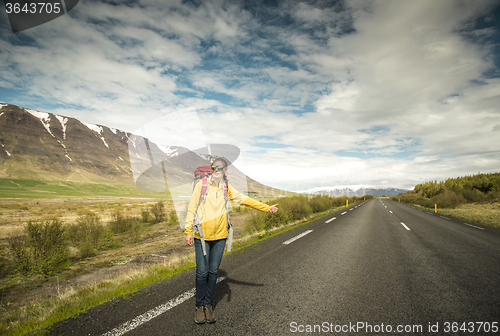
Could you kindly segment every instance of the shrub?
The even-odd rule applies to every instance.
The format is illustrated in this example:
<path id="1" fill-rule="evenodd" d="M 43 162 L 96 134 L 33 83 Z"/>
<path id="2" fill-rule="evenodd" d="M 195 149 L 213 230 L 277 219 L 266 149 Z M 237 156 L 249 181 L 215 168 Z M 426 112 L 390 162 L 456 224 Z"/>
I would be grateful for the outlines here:
<path id="1" fill-rule="evenodd" d="M 134 243 L 138 243 L 140 240 L 140 236 L 141 228 L 138 220 L 136 220 L 131 222 L 131 238 Z"/>
<path id="2" fill-rule="evenodd" d="M 110 230 L 106 229 L 104 232 L 104 234 L 99 241 L 99 243 L 97 247 L 99 250 L 104 250 L 117 248 L 121 246 L 120 242 L 116 239 L 114 238 L 112 233 Z"/>
<path id="3" fill-rule="evenodd" d="M 114 215 L 114 220 L 110 222 L 110 227 L 111 229 L 115 234 L 122 233 L 126 232 L 132 229 L 134 225 L 136 225 L 139 220 L 135 217 L 130 216 L 124 217 L 120 212 L 116 212 Z"/>
<path id="4" fill-rule="evenodd" d="M 56 219 L 50 222 L 29 221 L 25 229 L 26 234 L 23 236 L 11 238 L 9 244 L 13 258 L 11 259 L 18 271 L 24 274 L 41 274 L 47 276 L 68 266 L 69 262 L 69 251 L 65 239 L 65 232 L 61 222 Z"/>
<path id="5" fill-rule="evenodd" d="M 313 209 L 310 204 L 308 198 L 305 196 L 297 196 L 293 197 L 289 197 L 283 198 L 279 200 L 279 206 L 283 212 L 287 214 L 287 219 L 293 221 L 302 219 L 308 216 L 313 213 Z"/>
<path id="6" fill-rule="evenodd" d="M 168 219 L 168 224 L 172 226 L 173 226 L 179 223 L 177 215 L 175 210 L 171 210 Z"/>
<path id="7" fill-rule="evenodd" d="M 264 230 L 264 223 L 262 214 L 258 212 L 254 211 L 250 215 L 245 222 L 244 227 L 244 232 L 247 233 L 255 232 L 259 232 Z"/>
<path id="8" fill-rule="evenodd" d="M 416 199 L 416 203 L 424 207 L 431 208 L 433 208 L 435 203 L 434 204 L 432 200 L 422 197 L 417 197 Z"/>
<path id="9" fill-rule="evenodd" d="M 244 225 L 244 231 L 248 233 L 254 231 L 258 232 L 271 229 L 271 228 L 283 225 L 287 223 L 299 220 L 306 218 L 313 213 L 322 212 L 332 208 L 340 206 L 345 204 L 346 197 L 337 197 L 321 196 L 317 195 L 309 198 L 305 196 L 282 197 L 278 200 L 269 201 L 268 204 L 272 204 L 279 203 L 279 211 L 274 214 L 266 213 L 255 211 L 249 216 Z"/>
<path id="10" fill-rule="evenodd" d="M 103 236 L 105 230 L 100 218 L 96 213 L 91 213 L 81 216 L 76 220 L 80 228 L 81 237 L 86 241 L 89 241 L 93 246 L 97 247 L 100 240 Z"/>
<path id="11" fill-rule="evenodd" d="M 147 210 L 142 210 L 141 214 L 141 218 L 143 223 L 149 223 L 151 220 L 151 215 L 149 211 Z"/>
<path id="12" fill-rule="evenodd" d="M 85 241 L 84 243 L 80 245 L 79 249 L 80 255 L 80 257 L 84 259 L 95 255 L 95 252 L 94 247 L 90 241 Z"/>
<path id="13" fill-rule="evenodd" d="M 455 192 L 451 191 L 448 191 L 444 193 L 436 196 L 431 199 L 431 203 L 437 204 L 438 207 L 443 208 L 454 208 L 461 204 L 466 202 L 466 201 L 462 196 L 458 196 Z"/>
<path id="14" fill-rule="evenodd" d="M 462 194 L 465 199 L 469 202 L 481 202 L 485 200 L 485 194 L 480 191 L 481 190 L 475 189 L 465 189 L 467 190 L 463 190 Z"/>
<path id="15" fill-rule="evenodd" d="M 163 201 L 158 201 L 158 202 L 154 204 L 151 208 L 151 212 L 155 218 L 153 222 L 158 223 L 162 222 L 165 216 L 164 204 Z"/>
<path id="16" fill-rule="evenodd" d="M 77 245 L 78 245 L 81 257 L 84 258 L 95 255 L 94 249 L 103 250 L 116 247 L 118 244 L 112 236 L 112 233 L 101 223 L 101 219 L 97 214 L 90 212 L 79 216 L 75 225 L 69 225 L 67 229 L 67 235 L 70 241 Z"/>
<path id="17" fill-rule="evenodd" d="M 500 188 L 495 188 L 486 195 L 488 200 L 492 200 L 500 198 Z"/>
<path id="18" fill-rule="evenodd" d="M 15 266 L 17 271 L 23 274 L 28 274 L 31 268 L 31 259 L 30 250 L 27 245 L 26 236 L 18 236 L 10 238 L 8 242 L 12 257 L 12 262 Z"/>
<path id="19" fill-rule="evenodd" d="M 64 229 L 61 222 L 57 220 L 53 220 L 52 222 L 36 222 L 30 221 L 26 228 L 28 235 L 28 242 L 32 250 L 32 255 L 34 264 L 33 269 L 36 273 L 40 273 L 45 275 L 49 275 L 58 270 L 67 266 L 69 259 L 69 251 L 65 240 Z"/>

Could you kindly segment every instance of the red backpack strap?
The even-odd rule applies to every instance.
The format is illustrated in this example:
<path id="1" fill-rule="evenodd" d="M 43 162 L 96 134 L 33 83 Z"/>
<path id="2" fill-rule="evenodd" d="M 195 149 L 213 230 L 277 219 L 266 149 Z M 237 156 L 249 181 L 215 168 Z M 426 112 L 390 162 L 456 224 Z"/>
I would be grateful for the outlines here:
<path id="1" fill-rule="evenodd" d="M 228 181 L 225 181 L 223 189 L 224 189 L 224 196 L 227 202 L 228 200 L 229 202 L 228 189 Z"/>
<path id="2" fill-rule="evenodd" d="M 201 180 L 202 186 L 200 193 L 199 203 L 198 203 L 193 221 L 193 227 L 194 231 L 199 233 L 202 244 L 203 255 L 206 255 L 206 251 L 205 242 L 200 220 L 197 213 L 200 205 L 203 201 L 208 191 L 208 178 L 204 176 Z"/>
<path id="3" fill-rule="evenodd" d="M 202 183 L 202 187 L 200 193 L 199 202 L 198 206 L 199 206 L 205 197 L 207 193 L 208 189 L 208 178 L 206 177 L 204 177 L 201 179 Z"/>

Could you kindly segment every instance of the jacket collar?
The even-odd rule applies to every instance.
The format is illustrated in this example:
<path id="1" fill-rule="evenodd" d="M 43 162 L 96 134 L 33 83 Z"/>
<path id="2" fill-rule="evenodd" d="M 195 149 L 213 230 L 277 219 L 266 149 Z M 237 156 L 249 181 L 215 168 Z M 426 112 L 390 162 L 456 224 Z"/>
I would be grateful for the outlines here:
<path id="1" fill-rule="evenodd" d="M 224 183 L 224 178 L 222 178 L 219 182 L 219 184 L 216 183 L 212 176 L 210 176 L 209 179 L 208 184 L 210 185 L 214 185 L 218 187 L 219 187 L 223 186 L 225 182 Z"/>

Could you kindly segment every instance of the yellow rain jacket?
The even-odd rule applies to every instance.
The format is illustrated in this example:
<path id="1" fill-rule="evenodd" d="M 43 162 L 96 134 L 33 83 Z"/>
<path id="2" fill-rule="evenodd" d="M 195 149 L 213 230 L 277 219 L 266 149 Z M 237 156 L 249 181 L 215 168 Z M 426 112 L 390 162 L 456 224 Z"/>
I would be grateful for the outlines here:
<path id="1" fill-rule="evenodd" d="M 224 194 L 224 180 L 221 180 L 218 185 L 210 176 L 208 183 L 207 195 L 198 208 L 198 216 L 200 219 L 204 237 L 205 240 L 210 241 L 224 239 L 228 237 L 227 219 Z M 194 233 L 194 237 L 200 239 L 199 233 L 193 231 L 193 222 L 200 197 L 202 186 L 202 180 L 199 180 L 195 186 L 192 194 L 187 213 L 185 229 L 184 231 L 186 235 L 190 235 Z M 243 204 L 265 212 L 269 212 L 270 206 L 250 198 L 242 194 L 228 184 L 228 195 L 230 200 L 237 206 Z"/>

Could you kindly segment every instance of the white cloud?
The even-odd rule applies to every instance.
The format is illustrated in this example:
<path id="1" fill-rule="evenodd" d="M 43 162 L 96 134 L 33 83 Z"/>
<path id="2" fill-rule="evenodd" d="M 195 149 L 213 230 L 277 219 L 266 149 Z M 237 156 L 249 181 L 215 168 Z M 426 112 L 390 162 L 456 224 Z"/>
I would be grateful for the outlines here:
<path id="1" fill-rule="evenodd" d="M 80 3 L 71 13 L 42 26 L 0 39 L 0 87 L 18 90 L 23 94 L 14 103 L 35 109 L 39 100 L 60 105 L 51 112 L 78 118 L 85 122 L 105 125 L 128 131 L 170 112 L 194 106 L 200 114 L 200 121 L 211 142 L 236 144 L 243 150 L 250 177 L 282 188 L 292 181 L 306 185 L 351 184 L 411 186 L 419 182 L 498 169 L 500 82 L 497 78 L 486 78 L 483 74 L 494 66 L 489 38 L 498 32 L 492 28 L 473 30 L 474 20 L 489 13 L 495 1 L 469 2 L 445 1 L 349 1 L 346 8 L 287 2 L 276 8 L 262 8 L 235 2 L 209 1 L 196 5 L 175 1 L 144 0 L 133 4 L 117 6 L 96 1 Z"/>

